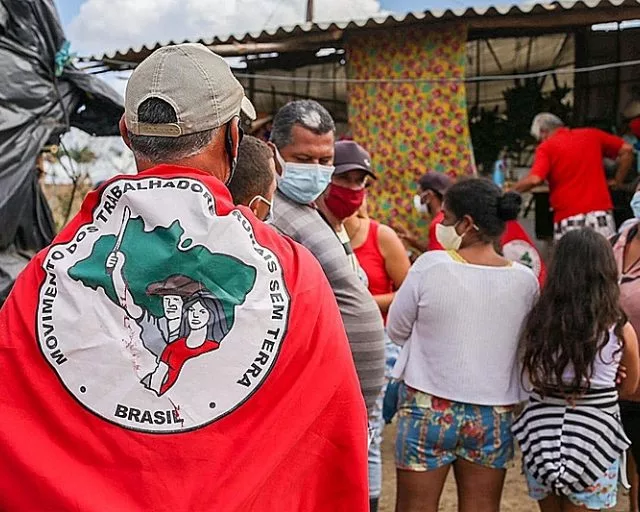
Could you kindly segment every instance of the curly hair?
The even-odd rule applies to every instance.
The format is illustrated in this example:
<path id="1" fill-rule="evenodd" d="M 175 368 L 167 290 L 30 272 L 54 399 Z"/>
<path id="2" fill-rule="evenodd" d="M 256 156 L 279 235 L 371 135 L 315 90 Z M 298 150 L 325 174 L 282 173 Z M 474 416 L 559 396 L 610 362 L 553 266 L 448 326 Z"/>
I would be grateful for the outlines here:
<path id="1" fill-rule="evenodd" d="M 603 236 L 589 229 L 582 229 L 569 232 L 560 239 L 550 265 L 545 285 L 527 318 L 521 336 L 521 345 L 523 353 L 523 382 L 527 376 L 534 389 L 541 393 L 558 392 L 565 395 L 581 395 L 589 388 L 596 357 L 602 357 L 602 349 L 609 341 L 612 327 L 620 343 L 618 351 L 622 350 L 624 342 L 622 331 L 627 319 L 620 305 L 617 267 L 610 244 Z M 567 368 L 572 368 L 574 375 L 570 383 L 562 377 Z"/>

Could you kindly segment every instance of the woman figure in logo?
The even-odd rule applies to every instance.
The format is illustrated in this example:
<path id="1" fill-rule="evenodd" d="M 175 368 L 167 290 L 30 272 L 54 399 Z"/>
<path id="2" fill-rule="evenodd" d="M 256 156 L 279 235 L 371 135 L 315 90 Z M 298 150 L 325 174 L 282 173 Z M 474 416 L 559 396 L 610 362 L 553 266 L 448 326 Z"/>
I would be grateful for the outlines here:
<path id="1" fill-rule="evenodd" d="M 219 348 L 220 342 L 229 330 L 225 313 L 221 301 L 215 297 L 208 291 L 204 290 L 197 293 L 184 300 L 181 325 L 178 339 L 168 344 L 160 356 L 158 365 L 154 371 L 142 380 L 143 385 L 161 396 L 175 384 L 185 364 L 188 360 Z"/>

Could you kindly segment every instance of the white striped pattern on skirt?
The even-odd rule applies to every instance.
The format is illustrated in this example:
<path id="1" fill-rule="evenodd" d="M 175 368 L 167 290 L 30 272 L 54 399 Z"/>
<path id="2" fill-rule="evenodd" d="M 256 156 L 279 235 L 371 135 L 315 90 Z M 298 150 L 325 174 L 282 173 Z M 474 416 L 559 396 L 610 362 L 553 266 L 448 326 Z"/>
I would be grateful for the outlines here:
<path id="1" fill-rule="evenodd" d="M 621 459 L 631 443 L 624 432 L 620 419 L 617 389 L 612 388 L 590 390 L 584 395 L 572 400 L 559 395 L 541 395 L 534 392 L 523 412 L 513 424 L 512 431 L 522 450 L 523 464 L 529 473 L 541 484 L 553 490 L 554 494 L 566 496 L 584 491 L 602 477 L 615 461 Z"/>

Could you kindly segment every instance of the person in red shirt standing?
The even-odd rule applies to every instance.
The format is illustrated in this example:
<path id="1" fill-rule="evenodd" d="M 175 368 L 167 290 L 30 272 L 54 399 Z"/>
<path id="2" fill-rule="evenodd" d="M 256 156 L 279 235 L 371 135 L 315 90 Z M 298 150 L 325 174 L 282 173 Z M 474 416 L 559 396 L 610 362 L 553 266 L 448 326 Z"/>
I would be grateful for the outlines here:
<path id="1" fill-rule="evenodd" d="M 613 236 L 616 230 L 612 211 L 613 205 L 607 185 L 615 188 L 621 186 L 633 160 L 633 148 L 621 138 L 594 128 L 568 129 L 558 117 L 549 113 L 541 113 L 535 117 L 532 124 L 531 133 L 540 143 L 536 151 L 534 163 L 529 175 L 518 182 L 513 189 L 518 192 L 526 192 L 546 181 L 549 183 L 551 207 L 554 211 L 554 234 L 556 241 L 568 231 L 585 227 L 591 228 L 607 237 Z M 614 179 L 607 183 L 603 162 L 604 157 L 618 160 L 618 169 Z"/>

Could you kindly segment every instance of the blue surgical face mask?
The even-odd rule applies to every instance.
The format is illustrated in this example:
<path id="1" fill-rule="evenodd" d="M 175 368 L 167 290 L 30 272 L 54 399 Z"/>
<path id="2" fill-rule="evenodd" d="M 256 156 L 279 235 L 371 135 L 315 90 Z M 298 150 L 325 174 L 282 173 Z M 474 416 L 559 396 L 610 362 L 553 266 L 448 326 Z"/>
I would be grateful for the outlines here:
<path id="1" fill-rule="evenodd" d="M 329 185 L 334 170 L 334 166 L 326 166 L 318 164 L 313 164 L 286 162 L 276 148 L 275 155 L 277 160 L 282 170 L 282 175 L 277 178 L 278 188 L 282 193 L 290 199 L 301 204 L 309 204 L 316 200 Z"/>
<path id="2" fill-rule="evenodd" d="M 630 205 L 631 208 L 634 214 L 635 218 L 640 219 L 640 191 L 636 192 L 635 192 L 631 200 Z"/>

